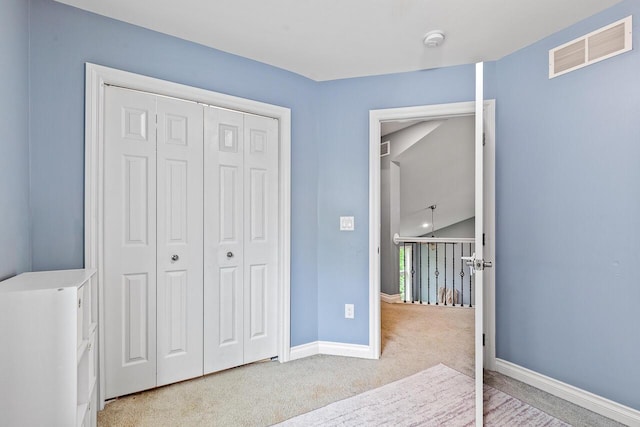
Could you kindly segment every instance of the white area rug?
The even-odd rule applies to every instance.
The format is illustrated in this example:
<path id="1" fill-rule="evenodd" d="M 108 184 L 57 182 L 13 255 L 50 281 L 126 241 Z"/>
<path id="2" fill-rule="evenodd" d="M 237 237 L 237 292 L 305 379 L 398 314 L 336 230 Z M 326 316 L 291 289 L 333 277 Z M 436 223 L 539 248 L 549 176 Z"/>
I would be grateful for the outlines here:
<path id="1" fill-rule="evenodd" d="M 411 376 L 293 418 L 276 425 L 286 427 L 305 426 L 471 426 L 475 425 L 474 414 L 474 383 L 473 379 L 441 364 Z M 489 426 L 567 426 L 569 425 L 519 400 L 489 386 L 484 386 L 484 425 Z"/>

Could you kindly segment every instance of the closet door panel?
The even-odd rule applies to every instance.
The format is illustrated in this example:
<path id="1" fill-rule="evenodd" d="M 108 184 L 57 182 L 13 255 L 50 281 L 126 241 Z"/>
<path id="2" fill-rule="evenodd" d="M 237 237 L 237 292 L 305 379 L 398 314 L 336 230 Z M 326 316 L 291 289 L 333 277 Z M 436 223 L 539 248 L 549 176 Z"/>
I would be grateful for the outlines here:
<path id="1" fill-rule="evenodd" d="M 190 311 L 187 303 L 189 295 L 189 276 L 187 271 L 183 270 L 177 270 L 166 273 L 164 291 L 165 307 L 163 307 L 166 327 L 166 340 L 163 344 L 164 351 L 162 357 L 171 357 L 184 356 L 193 344 L 188 338 L 188 316 Z M 159 376 L 167 375 L 159 369 Z"/>
<path id="2" fill-rule="evenodd" d="M 244 241 L 244 270 L 245 274 L 244 295 L 244 363 L 248 363 L 277 356 L 277 331 L 278 227 L 278 120 L 259 116 L 245 115 L 245 146 L 244 167 L 245 179 L 244 198 L 245 202 L 244 227 L 246 231 Z"/>
<path id="3" fill-rule="evenodd" d="M 253 265 L 250 267 L 249 294 L 250 301 L 248 301 L 250 308 L 249 310 L 250 316 L 248 324 L 248 336 L 249 340 L 255 340 L 266 336 L 269 324 L 266 317 L 268 312 L 267 285 L 267 265 Z"/>
<path id="4" fill-rule="evenodd" d="M 140 362 L 148 361 L 149 357 L 148 337 L 149 322 L 147 316 L 148 311 L 149 291 L 149 284 L 148 275 L 144 274 L 123 274 L 122 304 L 123 322 L 124 326 L 123 335 L 124 350 L 123 361 L 125 366 L 134 364 Z"/>
<path id="5" fill-rule="evenodd" d="M 107 86 L 105 92 L 105 136 L 104 145 L 105 167 L 104 253 L 105 273 L 104 290 L 105 372 L 105 389 L 106 399 L 154 387 L 156 383 L 156 199 L 155 119 L 156 101 L 154 96 Z"/>
<path id="6" fill-rule="evenodd" d="M 218 327 L 219 333 L 218 346 L 225 347 L 242 345 L 242 340 L 238 333 L 240 332 L 237 326 L 239 313 L 237 312 L 238 306 L 237 301 L 242 298 L 241 292 L 242 288 L 238 280 L 239 270 L 237 267 L 224 267 L 219 270 L 220 274 L 219 279 L 219 321 L 220 323 Z"/>
<path id="7" fill-rule="evenodd" d="M 203 371 L 203 348 L 202 344 L 203 318 L 203 231 L 203 183 L 203 107 L 196 103 L 168 98 L 158 97 L 157 104 L 157 230 L 157 303 L 158 359 L 157 380 L 158 386 L 202 375 Z"/>
<path id="8" fill-rule="evenodd" d="M 244 234 L 242 213 L 244 209 L 243 189 L 244 185 L 243 160 L 244 145 L 243 114 L 231 111 L 207 106 L 205 110 L 205 165 L 204 198 L 205 207 L 204 244 L 205 263 L 204 280 L 204 372 L 209 373 L 243 364 L 243 294 L 244 272 L 243 239 Z"/>

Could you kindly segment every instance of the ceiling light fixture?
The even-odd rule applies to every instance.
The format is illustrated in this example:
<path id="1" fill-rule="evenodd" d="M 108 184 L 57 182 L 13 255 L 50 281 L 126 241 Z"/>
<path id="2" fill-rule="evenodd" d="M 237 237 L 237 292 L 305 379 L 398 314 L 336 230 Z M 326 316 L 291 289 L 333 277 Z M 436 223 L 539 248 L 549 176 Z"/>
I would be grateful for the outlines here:
<path id="1" fill-rule="evenodd" d="M 427 33 L 423 38 L 423 42 L 426 47 L 432 48 L 439 47 L 443 42 L 445 38 L 444 32 L 440 30 L 435 30 Z"/>

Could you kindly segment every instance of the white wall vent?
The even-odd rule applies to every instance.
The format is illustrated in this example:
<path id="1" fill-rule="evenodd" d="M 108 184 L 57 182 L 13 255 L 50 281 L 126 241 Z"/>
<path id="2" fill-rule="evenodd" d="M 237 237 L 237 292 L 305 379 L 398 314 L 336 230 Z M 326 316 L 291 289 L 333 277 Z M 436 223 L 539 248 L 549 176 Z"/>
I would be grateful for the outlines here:
<path id="1" fill-rule="evenodd" d="M 631 50 L 632 46 L 632 16 L 627 17 L 579 38 L 557 47 L 549 51 L 549 79 L 553 78 L 569 72 L 603 60 Z"/>
<path id="2" fill-rule="evenodd" d="M 386 141 L 381 143 L 380 152 L 380 157 L 382 157 L 386 156 L 390 154 L 390 141 Z"/>

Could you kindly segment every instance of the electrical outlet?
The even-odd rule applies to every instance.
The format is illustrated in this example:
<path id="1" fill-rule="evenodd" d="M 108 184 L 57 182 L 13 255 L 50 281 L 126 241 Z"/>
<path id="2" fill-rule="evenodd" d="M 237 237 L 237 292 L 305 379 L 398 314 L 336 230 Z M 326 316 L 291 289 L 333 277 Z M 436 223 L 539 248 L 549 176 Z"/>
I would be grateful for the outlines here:
<path id="1" fill-rule="evenodd" d="M 354 319 L 354 304 L 345 304 L 345 318 L 350 319 Z"/>

